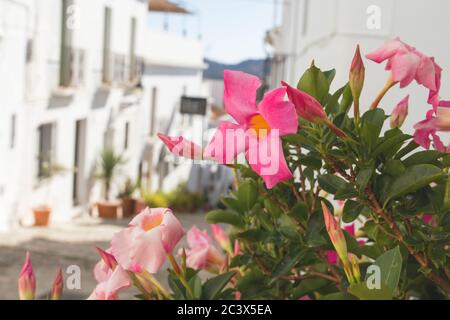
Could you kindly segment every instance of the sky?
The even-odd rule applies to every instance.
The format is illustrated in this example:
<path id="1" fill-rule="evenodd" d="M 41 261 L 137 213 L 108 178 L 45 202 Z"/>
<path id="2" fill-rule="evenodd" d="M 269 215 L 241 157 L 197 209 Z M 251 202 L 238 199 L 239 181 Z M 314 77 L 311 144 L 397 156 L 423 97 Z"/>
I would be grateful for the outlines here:
<path id="1" fill-rule="evenodd" d="M 205 56 L 218 62 L 234 64 L 247 59 L 257 59 L 265 57 L 263 42 L 265 32 L 274 26 L 274 7 L 280 14 L 280 5 L 274 5 L 278 0 L 171 0 L 182 5 L 195 13 L 191 16 L 168 15 L 169 31 L 181 34 L 184 26 L 186 26 L 187 36 L 197 38 L 201 35 L 205 50 Z M 149 19 L 149 23 L 152 28 L 162 29 L 164 25 L 165 13 L 151 13 Z"/>

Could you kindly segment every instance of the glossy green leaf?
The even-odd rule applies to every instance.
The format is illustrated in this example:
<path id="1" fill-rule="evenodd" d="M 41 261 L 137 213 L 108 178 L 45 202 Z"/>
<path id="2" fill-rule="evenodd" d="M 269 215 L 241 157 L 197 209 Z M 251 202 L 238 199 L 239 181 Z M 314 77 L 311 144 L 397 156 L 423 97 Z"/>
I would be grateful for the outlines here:
<path id="1" fill-rule="evenodd" d="M 202 293 L 202 299 L 207 300 L 212 300 L 217 299 L 221 292 L 226 286 L 228 284 L 235 274 L 234 270 L 233 272 L 229 272 L 221 274 L 217 276 L 206 281 L 203 286 Z"/>
<path id="2" fill-rule="evenodd" d="M 238 227 L 242 227 L 244 226 L 244 222 L 241 216 L 235 213 L 230 211 L 220 210 L 214 210 L 209 212 L 206 216 L 206 221 L 210 224 L 224 223 L 232 225 Z"/>
<path id="3" fill-rule="evenodd" d="M 247 179 L 241 183 L 236 193 L 236 196 L 243 210 L 248 211 L 252 209 L 256 202 L 258 198 L 258 186 L 256 182 L 252 180 L 248 179 Z"/>
<path id="4" fill-rule="evenodd" d="M 313 63 L 309 69 L 304 73 L 298 83 L 297 88 L 307 93 L 317 99 L 321 103 L 323 103 L 325 98 L 328 94 L 330 85 L 328 80 L 327 75 L 318 68 Z"/>
<path id="5" fill-rule="evenodd" d="M 385 200 L 385 205 L 392 199 L 415 191 L 426 186 L 442 177 L 443 173 L 441 169 L 435 166 L 427 164 L 419 164 L 407 168 L 404 173 L 395 178 L 391 184 L 388 192 L 386 202 Z"/>

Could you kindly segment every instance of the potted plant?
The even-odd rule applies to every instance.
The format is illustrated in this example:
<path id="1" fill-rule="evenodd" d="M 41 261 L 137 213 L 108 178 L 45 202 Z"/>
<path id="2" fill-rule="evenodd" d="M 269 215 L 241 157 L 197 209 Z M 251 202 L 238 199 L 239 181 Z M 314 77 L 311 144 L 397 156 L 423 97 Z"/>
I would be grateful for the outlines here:
<path id="1" fill-rule="evenodd" d="M 119 198 L 121 199 L 123 217 L 128 217 L 134 215 L 135 211 L 136 198 L 134 200 L 133 195 L 137 187 L 132 181 L 132 180 L 128 178 L 125 182 L 121 191 L 119 194 Z"/>
<path id="2" fill-rule="evenodd" d="M 121 155 L 116 154 L 112 149 L 107 148 L 103 150 L 100 156 L 100 160 L 99 165 L 100 171 L 97 177 L 103 183 L 104 195 L 104 201 L 97 203 L 97 207 L 99 215 L 102 218 L 113 219 L 117 217 L 117 213 L 120 203 L 116 201 L 110 201 L 110 197 L 111 185 L 119 167 L 125 163 Z"/>
<path id="3" fill-rule="evenodd" d="M 43 185 L 46 189 L 46 199 L 45 203 L 35 206 L 32 209 L 34 217 L 34 226 L 48 226 L 52 210 L 49 204 L 49 199 L 51 191 L 51 182 L 54 176 L 62 173 L 67 170 L 62 166 L 57 164 L 52 164 L 46 161 L 43 165 L 42 170 L 38 182 L 38 186 Z"/>

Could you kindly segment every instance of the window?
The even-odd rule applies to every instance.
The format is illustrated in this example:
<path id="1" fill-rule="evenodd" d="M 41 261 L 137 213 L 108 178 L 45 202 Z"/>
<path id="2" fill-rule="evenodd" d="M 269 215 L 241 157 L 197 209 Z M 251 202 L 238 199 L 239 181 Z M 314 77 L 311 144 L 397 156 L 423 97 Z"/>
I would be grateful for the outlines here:
<path id="1" fill-rule="evenodd" d="M 39 141 L 38 148 L 39 146 L 38 155 L 38 178 L 45 178 L 50 174 L 50 170 L 53 163 L 54 145 L 54 138 L 55 126 L 52 122 L 48 124 L 41 125 L 38 129 L 38 137 Z"/>
<path id="2" fill-rule="evenodd" d="M 127 150 L 129 145 L 129 122 L 127 122 L 125 123 L 124 140 L 124 150 Z"/>
<path id="3" fill-rule="evenodd" d="M 105 7 L 104 14 L 104 19 L 103 42 L 103 72 L 102 79 L 104 83 L 108 83 L 112 80 L 111 77 L 111 39 L 112 14 L 112 9 L 108 7 Z"/>
<path id="4" fill-rule="evenodd" d="M 16 129 L 16 115 L 13 114 L 11 117 L 10 142 L 10 149 L 14 149 L 15 147 Z"/>

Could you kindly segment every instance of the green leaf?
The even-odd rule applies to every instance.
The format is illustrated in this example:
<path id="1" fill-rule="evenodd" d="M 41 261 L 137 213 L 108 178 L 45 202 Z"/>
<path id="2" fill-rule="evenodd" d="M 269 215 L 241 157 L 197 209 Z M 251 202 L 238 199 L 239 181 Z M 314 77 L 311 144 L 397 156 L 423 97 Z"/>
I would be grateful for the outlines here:
<path id="1" fill-rule="evenodd" d="M 340 113 L 344 113 L 347 114 L 353 102 L 353 96 L 349 85 L 347 84 L 343 92 L 343 96 L 340 104 L 339 111 Z"/>
<path id="2" fill-rule="evenodd" d="M 332 194 L 336 194 L 337 191 L 345 188 L 348 184 L 346 181 L 339 177 L 335 175 L 329 174 L 319 175 L 318 180 L 319 186 L 325 191 Z"/>
<path id="3" fill-rule="evenodd" d="M 235 274 L 234 270 L 233 272 L 228 272 L 217 276 L 208 280 L 207 280 L 203 286 L 202 293 L 202 299 L 205 300 L 215 300 L 219 296 L 221 292 L 233 277 Z"/>
<path id="4" fill-rule="evenodd" d="M 309 211 L 309 210 L 308 206 L 304 203 L 303 202 L 299 202 L 293 207 L 289 213 L 292 217 L 298 221 L 303 222 L 304 222 L 308 219 Z"/>
<path id="5" fill-rule="evenodd" d="M 268 212 L 273 216 L 271 217 L 277 218 L 281 216 L 282 212 L 281 208 L 272 200 L 268 198 L 267 197 L 264 201 L 264 206 Z"/>
<path id="6" fill-rule="evenodd" d="M 366 208 L 364 204 L 351 200 L 347 200 L 345 203 L 343 210 L 343 222 L 347 223 L 351 223 L 352 222 L 360 215 L 362 211 Z"/>
<path id="7" fill-rule="evenodd" d="M 443 176 L 443 171 L 439 168 L 435 166 L 427 164 L 419 164 L 407 168 L 404 173 L 395 178 L 390 186 L 384 206 L 392 199 L 409 193 L 417 191 L 419 189 L 424 187 L 437 180 Z"/>
<path id="8" fill-rule="evenodd" d="M 300 259 L 303 254 L 303 252 L 301 251 L 295 250 L 298 251 L 292 254 L 285 255 L 281 260 L 275 267 L 272 273 L 272 278 L 273 276 L 272 282 L 277 280 L 275 279 L 286 274 L 298 263 Z"/>
<path id="9" fill-rule="evenodd" d="M 394 159 L 400 159 L 411 152 L 420 147 L 415 141 L 411 141 L 411 142 L 399 151 L 398 152 L 395 156 Z"/>
<path id="10" fill-rule="evenodd" d="M 329 294 L 321 296 L 320 296 L 318 300 L 356 300 L 355 297 L 347 293 L 343 292 L 337 292 L 335 293 Z"/>
<path id="11" fill-rule="evenodd" d="M 312 278 L 310 279 L 306 279 L 301 281 L 299 285 L 293 290 L 293 297 L 296 299 L 301 297 L 307 294 L 309 294 L 331 283 L 327 280 L 320 278 Z"/>
<path id="12" fill-rule="evenodd" d="M 356 180 L 356 186 L 358 187 L 358 191 L 361 193 L 364 191 L 370 180 L 373 174 L 374 170 L 374 164 L 367 166 L 361 168 L 357 175 Z"/>
<path id="13" fill-rule="evenodd" d="M 336 75 L 336 70 L 334 69 L 330 69 L 332 70 L 325 71 L 323 72 L 326 77 L 328 81 L 329 85 L 331 85 L 331 84 L 334 79 Z"/>
<path id="14" fill-rule="evenodd" d="M 202 292 L 202 286 L 201 279 L 196 275 L 190 279 L 188 284 L 192 289 L 194 296 L 193 298 L 197 300 L 201 298 Z"/>
<path id="15" fill-rule="evenodd" d="M 383 153 L 388 153 L 392 156 L 401 146 L 404 142 L 404 141 L 408 140 L 411 136 L 406 134 L 398 134 L 387 139 L 378 145 L 375 149 L 372 154 L 373 157 L 377 157 L 379 155 Z"/>
<path id="16" fill-rule="evenodd" d="M 221 200 L 221 201 L 226 207 L 235 211 L 238 213 L 243 213 L 243 212 L 238 200 L 236 198 L 232 197 L 223 197 Z"/>
<path id="17" fill-rule="evenodd" d="M 440 152 L 432 150 L 425 150 L 427 151 L 422 151 L 415 153 L 403 161 L 404 165 L 408 167 L 411 166 L 419 164 L 429 164 L 435 161 L 443 156 L 444 155 Z"/>
<path id="18" fill-rule="evenodd" d="M 297 88 L 307 93 L 317 99 L 321 103 L 323 103 L 328 94 L 329 90 L 329 81 L 326 74 L 316 67 L 313 63 L 309 69 L 304 73 L 298 83 Z"/>
<path id="19" fill-rule="evenodd" d="M 364 281 L 360 283 L 351 285 L 348 289 L 348 292 L 362 300 L 390 300 L 392 299 L 392 295 L 389 289 L 382 285 L 380 289 L 369 289 Z"/>
<path id="20" fill-rule="evenodd" d="M 402 268 L 402 258 L 399 246 L 386 252 L 376 259 L 374 265 L 380 266 L 381 276 L 381 282 L 385 284 L 390 291 L 392 296 L 393 295 L 398 285 Z"/>
<path id="21" fill-rule="evenodd" d="M 256 182 L 250 179 L 246 179 L 245 181 L 241 183 L 236 193 L 237 199 L 238 199 L 241 206 L 245 211 L 249 211 L 252 209 L 256 202 L 258 198 L 258 187 Z"/>
<path id="22" fill-rule="evenodd" d="M 328 98 L 325 109 L 327 114 L 336 114 L 340 111 L 339 108 L 339 100 L 343 93 L 346 87 L 344 86 L 336 91 L 335 93 Z"/>
<path id="23" fill-rule="evenodd" d="M 360 134 L 362 139 L 366 144 L 369 151 L 371 151 L 375 146 L 377 142 L 386 117 L 383 109 L 377 109 L 368 111 L 362 116 L 361 121 L 361 127 Z"/>
<path id="24" fill-rule="evenodd" d="M 242 227 L 244 226 L 244 222 L 240 215 L 230 211 L 220 210 L 214 210 L 209 212 L 206 216 L 206 220 L 209 224 L 213 224 L 222 223 L 229 224 L 238 227 Z"/>

